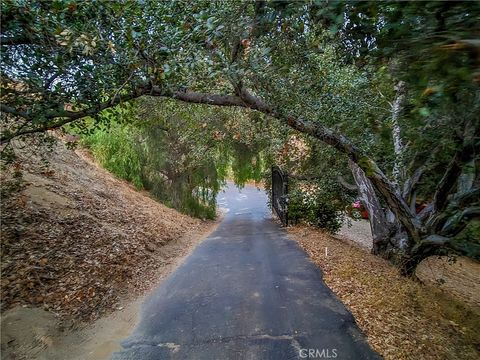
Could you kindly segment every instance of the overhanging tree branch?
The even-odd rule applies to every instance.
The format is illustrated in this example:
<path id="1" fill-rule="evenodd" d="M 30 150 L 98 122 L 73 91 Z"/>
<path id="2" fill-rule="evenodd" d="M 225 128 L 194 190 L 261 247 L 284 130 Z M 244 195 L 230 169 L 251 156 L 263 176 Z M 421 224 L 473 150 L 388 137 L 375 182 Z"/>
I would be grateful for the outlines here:
<path id="1" fill-rule="evenodd" d="M 245 88 L 237 89 L 237 93 L 245 102 L 250 108 L 255 109 L 280 120 L 297 130 L 312 136 L 333 147 L 339 151 L 345 154 L 364 171 L 367 177 L 373 184 L 376 189 L 380 192 L 390 208 L 397 216 L 414 242 L 420 241 L 420 232 L 421 228 L 420 223 L 405 201 L 400 195 L 396 193 L 394 186 L 383 173 L 375 162 L 343 135 L 339 134 L 317 122 L 311 122 L 300 117 L 296 117 L 283 114 L 271 107 L 262 100 L 252 95 Z"/>
<path id="2" fill-rule="evenodd" d="M 170 98 L 190 103 L 205 104 L 209 105 L 224 106 L 247 107 L 243 100 L 237 96 L 231 95 L 226 95 L 210 94 L 186 91 L 186 92 L 181 91 L 173 92 L 166 92 L 161 89 L 157 87 L 154 87 L 149 95 Z"/>
<path id="3" fill-rule="evenodd" d="M 147 93 L 147 89 L 137 89 L 136 91 L 127 95 L 116 96 L 112 99 L 80 111 L 69 111 L 65 110 L 61 111 L 49 111 L 45 113 L 43 117 L 46 121 L 38 124 L 31 124 L 34 126 L 28 127 L 23 126 L 21 129 L 11 133 L 2 133 L 1 138 L 1 145 L 15 138 L 20 136 L 42 132 L 55 129 L 82 118 L 95 115 L 104 110 L 115 106 L 123 102 L 127 102 L 143 95 Z M 32 122 L 35 117 L 34 114 L 30 114 L 25 112 L 19 111 L 13 108 L 3 104 L 1 104 L 1 111 L 14 116 L 20 117 L 28 121 Z"/>
<path id="4" fill-rule="evenodd" d="M 236 95 L 222 95 L 183 91 L 171 92 L 157 86 L 146 86 L 138 88 L 129 95 L 118 97 L 100 104 L 78 112 L 63 111 L 49 114 L 48 119 L 61 118 L 61 120 L 51 123 L 47 123 L 36 128 L 27 129 L 13 135 L 7 135 L 6 139 L 2 136 L 2 143 L 16 136 L 57 128 L 81 118 L 94 115 L 121 102 L 131 100 L 146 95 L 170 98 L 185 102 L 221 106 L 233 106 L 253 109 L 278 119 L 293 128 L 299 131 L 314 137 L 331 146 L 347 156 L 362 169 L 375 187 L 382 195 L 390 208 L 398 217 L 414 241 L 419 241 L 420 224 L 402 197 L 397 194 L 394 187 L 375 162 L 343 135 L 339 134 L 317 122 L 313 122 L 302 118 L 284 114 L 266 103 L 260 98 L 253 95 L 243 87 L 236 87 Z"/>
<path id="5" fill-rule="evenodd" d="M 0 108 L 1 112 L 7 113 L 15 116 L 25 118 L 23 119 L 28 119 L 29 117 L 29 115 L 25 112 L 20 111 L 15 109 L 12 107 L 2 104 L 0 104 Z"/>

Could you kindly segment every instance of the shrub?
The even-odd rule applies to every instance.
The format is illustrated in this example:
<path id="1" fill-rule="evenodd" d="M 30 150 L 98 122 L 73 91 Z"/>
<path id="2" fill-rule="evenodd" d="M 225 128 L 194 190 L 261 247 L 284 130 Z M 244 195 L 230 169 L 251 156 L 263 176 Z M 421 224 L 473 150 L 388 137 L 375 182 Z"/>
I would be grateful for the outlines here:
<path id="1" fill-rule="evenodd" d="M 334 201 L 323 197 L 321 193 L 306 193 L 299 190 L 294 190 L 289 195 L 289 219 L 295 223 L 304 222 L 323 229 L 331 233 L 337 233 L 343 222 L 343 215 Z"/>

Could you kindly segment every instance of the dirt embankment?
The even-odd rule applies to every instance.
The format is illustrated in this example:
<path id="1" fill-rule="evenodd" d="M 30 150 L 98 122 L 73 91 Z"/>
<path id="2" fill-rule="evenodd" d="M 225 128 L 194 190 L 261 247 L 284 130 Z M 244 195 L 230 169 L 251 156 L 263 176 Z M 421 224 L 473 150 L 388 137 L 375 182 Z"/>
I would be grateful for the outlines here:
<path id="1" fill-rule="evenodd" d="M 399 275 L 398 269 L 385 260 L 370 254 L 363 248 L 341 239 L 337 239 L 319 230 L 302 226 L 289 228 L 289 234 L 308 254 L 314 263 L 321 268 L 325 282 L 350 310 L 354 316 L 359 326 L 365 333 L 371 346 L 386 359 L 398 360 L 405 359 L 480 359 L 480 310 L 476 304 L 463 301 L 436 287 L 425 285 L 411 279 Z M 478 268 L 470 267 L 462 270 L 463 275 L 467 271 L 477 271 L 468 275 L 473 279 L 476 273 L 476 282 L 478 286 Z"/>
<path id="2" fill-rule="evenodd" d="M 49 164 L 45 165 L 41 158 L 25 149 L 19 153 L 20 163 L 10 172 L 2 173 L 2 187 L 13 186 L 12 171 L 22 172 L 23 181 L 12 194 L 2 198 L 1 211 L 2 232 L 1 241 L 1 313 L 18 305 L 41 308 L 55 314 L 58 318 L 91 321 L 120 307 L 125 298 L 140 294 L 151 287 L 205 233 L 212 229 L 214 222 L 206 222 L 183 215 L 153 200 L 146 193 L 137 191 L 130 185 L 95 165 L 85 153 L 68 150 L 63 143 L 58 143 L 47 157 Z"/>

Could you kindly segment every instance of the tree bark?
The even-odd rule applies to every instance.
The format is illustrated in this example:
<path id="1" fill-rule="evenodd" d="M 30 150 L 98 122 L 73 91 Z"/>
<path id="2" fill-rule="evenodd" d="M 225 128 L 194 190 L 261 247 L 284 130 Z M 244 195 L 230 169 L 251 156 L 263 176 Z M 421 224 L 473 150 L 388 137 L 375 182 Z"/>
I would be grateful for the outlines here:
<path id="1" fill-rule="evenodd" d="M 393 177 L 393 183 L 396 189 L 398 195 L 401 193 L 400 187 L 405 177 L 404 150 L 405 147 L 401 135 L 401 129 L 399 123 L 399 119 L 401 115 L 405 98 L 405 84 L 403 81 L 399 81 L 395 87 L 397 93 L 392 108 L 392 133 L 394 148 L 395 159 L 392 173 Z"/>
<path id="2" fill-rule="evenodd" d="M 458 180 L 457 191 L 458 195 L 459 194 L 469 191 L 472 188 L 475 178 L 476 171 L 475 166 L 475 159 L 473 159 L 467 163 L 464 167 L 460 176 Z"/>
<path id="3" fill-rule="evenodd" d="M 384 211 L 376 194 L 373 186 L 369 179 L 366 176 L 364 171 L 356 164 L 350 160 L 349 165 L 360 194 L 361 200 L 368 212 L 373 241 L 372 254 L 381 255 L 385 254 L 386 248 L 388 243 L 390 230 Z"/>
<path id="4" fill-rule="evenodd" d="M 352 184 L 346 181 L 343 177 L 344 176 L 338 175 L 337 178 L 338 182 L 346 189 L 352 191 L 358 191 L 358 187 L 356 184 Z"/>
<path id="5" fill-rule="evenodd" d="M 475 154 L 480 150 L 480 144 L 475 141 L 477 130 L 472 121 L 468 121 L 465 125 L 463 139 L 456 139 L 459 143 L 459 147 L 450 162 L 441 180 L 436 189 L 430 210 L 428 219 L 425 224 L 433 234 L 443 226 L 442 218 L 444 218 L 444 211 L 450 203 L 451 197 L 449 197 L 457 188 L 458 181 L 464 170 L 465 166 L 475 159 Z"/>

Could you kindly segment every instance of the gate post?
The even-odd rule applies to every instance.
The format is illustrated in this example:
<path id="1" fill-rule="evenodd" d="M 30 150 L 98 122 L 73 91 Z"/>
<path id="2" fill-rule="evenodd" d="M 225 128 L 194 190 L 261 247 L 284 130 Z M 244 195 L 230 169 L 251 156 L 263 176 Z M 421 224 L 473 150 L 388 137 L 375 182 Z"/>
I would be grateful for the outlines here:
<path id="1" fill-rule="evenodd" d="M 284 226 L 288 226 L 288 174 L 284 172 L 277 166 L 272 166 L 272 184 L 271 188 L 272 192 L 272 210 L 274 210 Z"/>
<path id="2" fill-rule="evenodd" d="M 289 190 L 289 179 L 288 174 L 286 171 L 284 174 L 284 190 L 285 214 L 285 226 L 288 227 L 288 220 L 289 222 L 288 215 L 288 205 L 289 200 L 288 196 Z"/>

